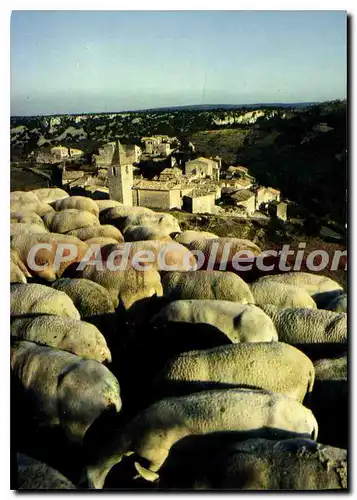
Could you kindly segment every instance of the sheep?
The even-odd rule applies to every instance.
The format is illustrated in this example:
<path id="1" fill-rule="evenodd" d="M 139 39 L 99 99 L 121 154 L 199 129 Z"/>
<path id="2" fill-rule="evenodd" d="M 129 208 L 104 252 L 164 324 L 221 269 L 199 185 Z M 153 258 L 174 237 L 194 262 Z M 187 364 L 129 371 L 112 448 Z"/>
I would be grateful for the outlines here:
<path id="1" fill-rule="evenodd" d="M 101 211 L 99 219 L 101 224 L 111 224 L 118 228 L 118 229 L 122 231 L 124 226 L 125 220 L 129 215 L 137 213 L 155 213 L 150 209 L 145 207 L 120 205 L 121 206 L 115 206 Z"/>
<path id="2" fill-rule="evenodd" d="M 87 211 L 74 209 L 67 209 L 56 213 L 46 214 L 43 218 L 44 222 L 46 226 L 51 232 L 63 234 L 75 229 L 77 229 L 92 225 L 98 225 L 98 218 L 92 213 Z"/>
<path id="3" fill-rule="evenodd" d="M 278 282 L 271 282 L 268 280 L 258 281 L 250 285 L 250 289 L 257 305 L 264 304 L 272 304 L 282 309 L 285 308 L 316 308 L 316 304 L 313 299 L 305 289 L 296 286 Z"/>
<path id="4" fill-rule="evenodd" d="M 18 254 L 14 250 L 10 249 L 10 283 L 27 283 L 27 277 L 31 276 L 19 258 Z"/>
<path id="5" fill-rule="evenodd" d="M 326 308 L 328 310 L 330 310 L 337 313 L 341 313 L 342 312 L 347 313 L 347 294 L 341 294 L 340 296 L 336 297 L 330 302 Z"/>
<path id="6" fill-rule="evenodd" d="M 337 290 L 342 290 L 342 286 L 330 278 L 311 273 L 301 272 L 288 272 L 286 273 L 260 277 L 258 281 L 260 283 L 267 280 L 272 283 L 283 283 L 297 286 L 306 290 L 310 295 Z"/>
<path id="7" fill-rule="evenodd" d="M 205 265 L 212 262 L 214 268 L 222 265 L 226 266 L 234 261 L 234 256 L 242 258 L 245 256 L 244 251 L 248 250 L 253 256 L 257 256 L 261 253 L 261 249 L 255 244 L 249 240 L 236 238 L 222 237 L 215 238 L 193 240 L 186 246 L 192 251 L 198 251 L 203 253 L 205 257 Z"/>
<path id="8" fill-rule="evenodd" d="M 263 389 L 282 394 L 302 403 L 307 393 L 311 393 L 314 382 L 314 366 L 310 359 L 297 349 L 287 344 L 279 342 L 260 342 L 256 343 L 245 343 L 219 347 L 202 351 L 194 351 L 183 353 L 169 360 L 154 382 L 154 391 L 165 396 L 181 395 L 207 389 L 220 389 L 235 386 L 253 389 Z"/>
<path id="9" fill-rule="evenodd" d="M 236 442 L 213 457 L 206 473 L 206 487 L 215 490 L 298 490 L 328 490 L 347 489 L 347 450 L 318 443 L 310 439 L 301 438 L 279 440 L 251 439 L 241 442 Z"/>
<path id="10" fill-rule="evenodd" d="M 347 374 L 348 376 L 347 367 L 347 356 L 346 355 L 331 359 L 321 359 L 314 362 L 315 372 L 316 376 L 316 380 L 340 380 L 347 381 Z"/>
<path id="11" fill-rule="evenodd" d="M 152 318 L 151 322 L 156 325 L 161 323 L 174 322 L 201 324 L 208 324 L 217 328 L 225 334 L 233 343 L 246 342 L 263 342 L 278 341 L 278 336 L 275 327 L 271 319 L 260 309 L 252 304 L 241 304 L 226 300 L 190 300 L 181 299 L 172 302 L 162 309 L 157 315 Z"/>
<path id="12" fill-rule="evenodd" d="M 31 394 L 32 409 L 41 428 L 56 427 L 62 430 L 69 442 L 76 444 L 81 444 L 85 433 L 90 426 L 104 411 L 115 408 L 118 413 L 121 408 L 120 389 L 118 381 L 114 375 L 102 364 L 95 360 L 85 359 L 65 351 L 38 345 L 32 342 L 24 341 L 16 341 L 11 348 L 11 366 L 12 374 L 19 388 L 19 402 L 24 394 Z"/>
<path id="13" fill-rule="evenodd" d="M 82 261 L 89 249 L 88 245 L 75 237 L 71 236 L 53 233 L 47 233 L 45 234 L 23 234 L 12 237 L 10 245 L 12 251 L 16 253 L 19 260 L 28 271 L 30 276 L 34 277 L 38 277 L 47 281 L 54 281 L 57 277 L 61 277 L 67 267 L 76 262 Z M 38 248 L 34 256 L 33 254 L 35 249 Z M 57 267 L 56 257 L 58 257 L 57 261 L 59 261 Z M 37 268 L 32 264 L 35 263 Z M 43 248 L 36 247 L 37 245 Z"/>
<path id="14" fill-rule="evenodd" d="M 124 233 L 125 241 L 130 242 L 137 241 L 150 240 L 154 240 L 173 241 L 170 235 L 170 229 L 164 228 L 158 228 L 154 223 L 149 225 L 141 226 L 130 226 L 126 227 Z"/>
<path id="15" fill-rule="evenodd" d="M 179 224 L 176 218 L 170 214 L 159 212 L 139 212 L 128 215 L 123 222 L 123 233 L 125 234 L 126 230 L 130 227 L 139 226 L 146 226 L 150 228 L 154 227 L 163 234 L 164 232 L 169 236 L 173 236 L 181 232 Z"/>
<path id="16" fill-rule="evenodd" d="M 15 202 L 25 203 L 23 204 L 30 203 L 36 203 L 40 201 L 38 197 L 34 192 L 30 191 L 24 192 L 26 191 L 12 191 L 10 194 L 10 201 L 11 203 Z"/>
<path id="17" fill-rule="evenodd" d="M 112 270 L 105 268 L 101 270 L 92 265 L 85 265 L 83 269 L 74 271 L 74 276 L 71 271 L 65 274 L 69 277 L 84 278 L 92 281 L 107 289 L 112 299 L 114 308 L 116 308 L 121 304 L 126 311 L 131 308 L 135 303 L 153 296 L 161 297 L 163 293 L 159 272 L 154 269 L 150 269 L 143 271 L 132 268 L 121 270 Z"/>
<path id="18" fill-rule="evenodd" d="M 128 258 L 128 265 L 135 265 L 135 259 L 144 265 L 145 255 L 148 259 L 148 265 L 151 266 L 159 271 L 188 271 L 194 268 L 196 264 L 196 260 L 192 253 L 184 246 L 174 241 L 170 242 L 159 240 L 147 240 L 143 241 L 137 241 L 127 244 L 130 248 L 130 252 Z M 119 246 L 117 248 L 123 248 L 125 246 Z"/>
<path id="19" fill-rule="evenodd" d="M 78 310 L 82 318 L 92 317 L 98 315 L 110 314 L 115 312 L 110 294 L 107 289 L 97 283 L 94 282 L 87 279 L 77 279 L 63 278 L 56 281 L 52 284 L 52 288 L 66 293 L 72 300 L 75 306 Z"/>
<path id="20" fill-rule="evenodd" d="M 17 201 L 11 201 L 10 210 L 14 212 L 22 212 L 24 211 L 38 214 L 41 218 L 47 214 L 51 213 L 55 213 L 54 209 L 49 204 L 41 202 L 36 201 L 32 202 L 23 202 L 21 200 Z"/>
<path id="21" fill-rule="evenodd" d="M 26 276 L 19 266 L 11 260 L 10 263 L 10 283 L 27 283 L 27 279 Z"/>
<path id="22" fill-rule="evenodd" d="M 32 315 L 40 315 L 50 314 L 58 316 L 80 320 L 80 315 L 69 296 L 63 292 L 52 289 L 44 285 L 38 284 L 21 284 L 11 284 L 11 300 L 10 311 L 11 317 L 17 318 Z"/>
<path id="23" fill-rule="evenodd" d="M 17 456 L 17 465 L 16 484 L 14 489 L 21 490 L 57 490 L 61 489 L 68 490 L 77 489 L 71 481 L 70 481 L 57 470 L 48 465 L 28 456 L 18 453 Z"/>
<path id="24" fill-rule="evenodd" d="M 109 237 L 104 237 L 100 236 L 98 237 L 94 237 L 83 241 L 89 246 L 95 245 L 99 245 L 100 248 L 104 247 L 108 245 L 117 245 L 118 241 L 116 239 Z"/>
<path id="25" fill-rule="evenodd" d="M 57 200 L 51 203 L 51 205 L 57 212 L 70 209 L 76 209 L 82 211 L 91 212 L 97 219 L 99 216 L 99 208 L 95 201 L 89 198 L 81 196 L 71 196 L 61 199 Z"/>
<path id="26" fill-rule="evenodd" d="M 109 199 L 100 200 L 98 199 L 99 200 L 94 200 L 97 205 L 99 209 L 99 214 L 105 210 L 109 209 L 107 208 L 112 208 L 118 206 L 123 206 L 123 204 L 122 203 L 115 200 Z"/>
<path id="27" fill-rule="evenodd" d="M 277 330 L 278 334 L 279 340 L 293 345 L 313 343 L 338 343 L 347 344 L 347 317 L 346 313 L 336 313 L 319 309 L 299 308 L 292 308 L 280 309 L 275 306 L 262 304 L 261 307 L 271 318 Z"/>
<path id="28" fill-rule="evenodd" d="M 57 201 L 58 200 L 64 199 L 69 197 L 68 193 L 62 189 L 56 187 L 54 188 L 41 188 L 32 190 L 31 192 L 36 195 L 40 202 L 48 203 L 49 204 Z"/>
<path id="29" fill-rule="evenodd" d="M 27 318 L 15 319 L 11 324 L 11 335 L 17 339 L 29 341 L 70 352 L 82 357 L 96 360 L 100 362 L 111 362 L 111 354 L 104 337 L 96 327 L 92 324 L 65 317 L 50 315 L 43 315 Z"/>
<path id="30" fill-rule="evenodd" d="M 125 241 L 121 233 L 115 226 L 111 225 L 104 225 L 94 224 L 89 226 L 78 229 L 69 231 L 67 234 L 74 236 L 84 241 L 96 237 L 104 237 L 111 238 L 120 243 Z"/>
<path id="31" fill-rule="evenodd" d="M 43 225 L 35 223 L 11 223 L 10 226 L 10 235 L 13 236 L 25 234 L 44 234 L 49 232 L 47 228 Z"/>
<path id="32" fill-rule="evenodd" d="M 247 284 L 239 277 L 233 273 L 229 272 L 213 271 L 196 271 L 194 272 L 168 272 L 163 278 L 162 282 L 164 294 L 170 301 L 181 299 L 201 299 L 206 300 L 210 299 L 221 300 L 227 300 L 244 304 L 250 303 L 254 305 L 254 298 Z"/>
<path id="33" fill-rule="evenodd" d="M 10 221 L 12 224 L 17 223 L 23 223 L 38 224 L 42 225 L 44 224 L 42 219 L 37 213 L 33 212 L 28 212 L 26 209 L 25 211 L 17 212 L 11 211 L 10 217 Z"/>
<path id="34" fill-rule="evenodd" d="M 213 233 L 205 231 L 187 230 L 181 233 L 180 233 L 175 236 L 175 241 L 184 245 L 189 245 L 192 241 L 202 239 L 215 239 L 219 238 L 218 236 Z"/>
<path id="35" fill-rule="evenodd" d="M 101 448 L 96 447 L 96 452 L 92 460 L 88 459 L 85 475 L 90 486 L 98 489 L 102 488 L 106 477 L 111 468 L 122 459 L 123 455 L 135 453 L 138 458 L 135 467 L 145 479 L 152 480 L 157 478 L 157 473 L 169 454 L 171 446 L 187 436 L 223 432 L 251 433 L 260 437 L 276 435 L 277 431 L 317 439 L 318 425 L 311 411 L 296 401 L 282 395 L 263 390 L 230 389 L 206 391 L 181 397 L 162 399 L 140 413 L 117 433 L 109 433 L 109 439 L 103 442 L 98 436 L 97 442 L 101 442 Z M 144 458 L 149 464 L 147 470 L 138 462 Z"/>

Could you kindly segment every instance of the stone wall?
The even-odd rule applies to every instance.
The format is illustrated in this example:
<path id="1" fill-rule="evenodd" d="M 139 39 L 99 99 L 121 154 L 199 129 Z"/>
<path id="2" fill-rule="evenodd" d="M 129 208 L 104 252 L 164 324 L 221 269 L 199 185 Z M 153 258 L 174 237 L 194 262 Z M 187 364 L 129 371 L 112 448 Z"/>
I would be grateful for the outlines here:
<path id="1" fill-rule="evenodd" d="M 239 205 L 245 207 L 246 209 L 247 215 L 250 216 L 255 212 L 255 204 L 256 206 L 255 196 L 252 196 L 246 200 L 242 201 L 239 202 Z"/>
<path id="2" fill-rule="evenodd" d="M 211 194 L 195 197 L 186 196 L 184 200 L 184 206 L 186 210 L 192 213 L 213 213 L 215 204 L 215 193 L 209 193 Z"/>
<path id="3" fill-rule="evenodd" d="M 150 208 L 158 208 L 164 210 L 169 210 L 173 208 L 181 208 L 182 204 L 180 190 L 162 190 L 146 189 L 140 188 L 142 189 L 133 189 L 133 196 L 134 204 Z"/>

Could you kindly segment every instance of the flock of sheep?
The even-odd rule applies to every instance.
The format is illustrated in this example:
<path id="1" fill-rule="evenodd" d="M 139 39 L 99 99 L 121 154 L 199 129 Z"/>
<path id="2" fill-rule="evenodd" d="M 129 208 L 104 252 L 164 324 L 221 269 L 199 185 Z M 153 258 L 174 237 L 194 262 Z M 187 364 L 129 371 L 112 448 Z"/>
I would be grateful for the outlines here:
<path id="1" fill-rule="evenodd" d="M 298 271 L 262 276 L 252 282 L 231 271 L 194 269 L 198 250 L 209 260 L 213 243 L 218 249 L 215 259 L 221 258 L 223 245 L 228 242 L 232 251 L 226 258 L 228 262 L 236 251 L 249 250 L 258 256 L 261 250 L 251 241 L 221 237 L 202 231 L 182 231 L 174 216 L 139 207 L 129 207 L 112 200 L 94 200 L 79 196 L 70 196 L 59 188 L 11 192 L 11 379 L 12 487 L 18 489 L 67 489 L 240 490 L 322 490 L 347 488 L 348 397 L 347 380 L 347 297 L 340 284 L 325 276 Z M 154 258 L 151 266 L 133 266 L 138 254 L 143 258 L 149 251 Z M 99 249 L 100 263 L 89 251 L 94 244 Z M 169 271 L 158 262 L 163 254 Z M 121 269 L 109 268 L 109 260 Z M 122 251 L 129 247 L 125 261 Z"/>

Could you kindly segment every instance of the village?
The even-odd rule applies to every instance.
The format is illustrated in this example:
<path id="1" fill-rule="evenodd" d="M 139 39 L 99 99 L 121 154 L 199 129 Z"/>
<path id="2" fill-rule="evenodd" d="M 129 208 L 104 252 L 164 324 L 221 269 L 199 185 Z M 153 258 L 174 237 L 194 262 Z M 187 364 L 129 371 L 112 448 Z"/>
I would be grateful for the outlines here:
<path id="1" fill-rule="evenodd" d="M 259 185 L 246 166 L 231 165 L 223 169 L 221 157 L 217 156 L 213 158 L 197 157 L 194 144 L 190 142 L 184 146 L 176 138 L 162 135 L 156 135 L 149 137 L 143 137 L 141 141 L 142 147 L 134 144 L 122 144 L 117 140 L 103 145 L 90 157 L 91 169 L 78 167 L 78 160 L 84 157 L 84 151 L 63 146 L 56 146 L 47 151 L 42 150 L 37 154 L 36 163 L 56 163 L 60 165 L 62 174 L 62 185 L 71 194 L 83 195 L 96 199 L 113 199 L 129 206 L 143 206 L 164 211 L 173 210 L 181 210 L 195 214 L 209 214 L 245 218 L 257 217 L 264 218 L 277 218 L 284 221 L 288 218 L 289 202 L 280 200 L 280 191 L 272 187 Z M 149 179 L 144 168 L 148 162 L 158 166 L 159 173 Z"/>

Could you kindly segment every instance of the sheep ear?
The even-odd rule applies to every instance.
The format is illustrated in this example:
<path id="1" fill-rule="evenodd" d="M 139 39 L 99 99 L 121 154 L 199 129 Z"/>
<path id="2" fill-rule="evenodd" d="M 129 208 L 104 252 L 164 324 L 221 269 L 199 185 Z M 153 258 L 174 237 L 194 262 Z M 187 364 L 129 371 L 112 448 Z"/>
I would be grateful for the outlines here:
<path id="1" fill-rule="evenodd" d="M 159 478 L 159 475 L 156 473 L 148 469 L 146 469 L 143 467 L 137 462 L 135 462 L 134 465 L 136 469 L 139 473 L 139 476 L 136 476 L 136 478 L 140 477 L 140 476 L 144 478 L 144 479 L 148 481 L 153 482 Z"/>

